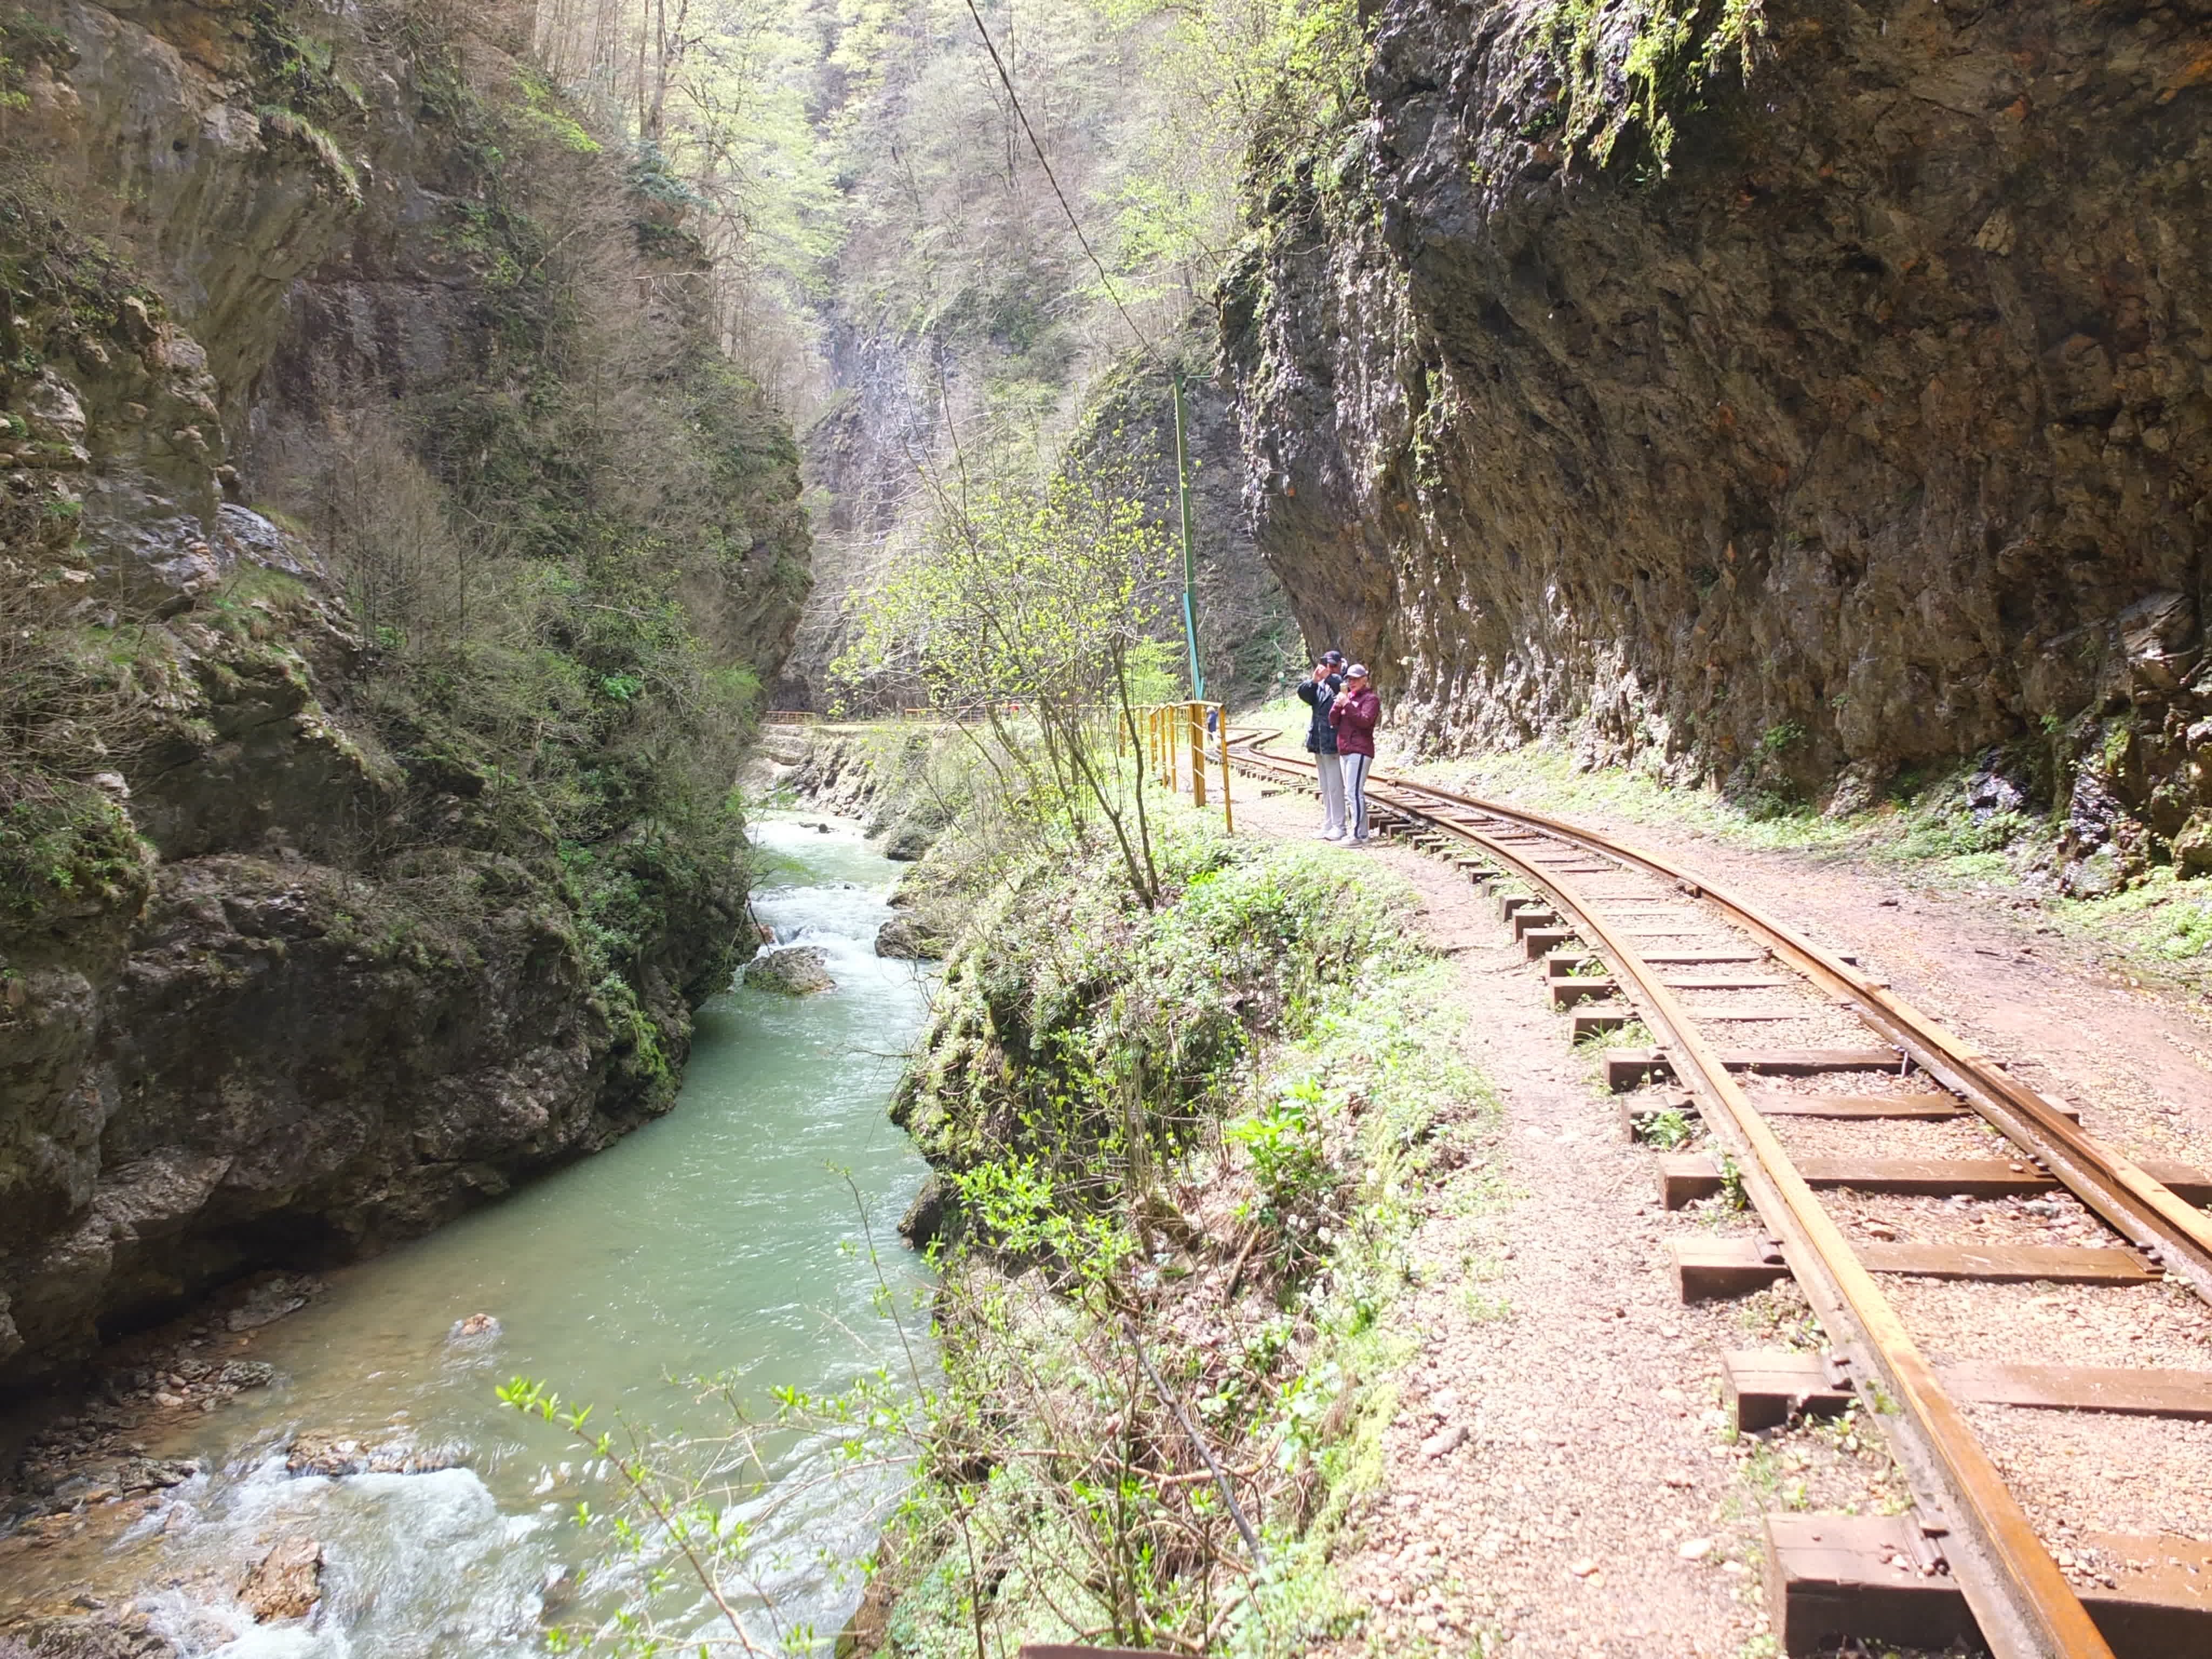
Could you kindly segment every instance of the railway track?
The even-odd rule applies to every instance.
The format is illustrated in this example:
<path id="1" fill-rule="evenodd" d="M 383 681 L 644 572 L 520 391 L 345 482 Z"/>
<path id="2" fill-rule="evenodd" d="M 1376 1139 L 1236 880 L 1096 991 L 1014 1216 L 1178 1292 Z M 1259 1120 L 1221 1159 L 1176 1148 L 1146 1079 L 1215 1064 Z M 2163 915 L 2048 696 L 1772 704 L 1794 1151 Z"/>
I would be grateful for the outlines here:
<path id="1" fill-rule="evenodd" d="M 2198 1170 L 2138 1164 L 2083 1129 L 2069 1107 L 2040 1095 L 1831 949 L 1671 861 L 1560 820 L 1384 774 L 1366 790 L 1377 827 L 1451 860 L 1491 896 L 1577 1039 L 1609 1036 L 1604 1066 L 1630 1126 L 1663 1120 L 1703 1145 L 1661 1158 L 1658 1173 L 1669 1209 L 1740 1187 L 1753 1229 L 1676 1239 L 1671 1247 L 1684 1300 L 1744 1294 L 1790 1275 L 1802 1288 L 1826 1338 L 1826 1352 L 1741 1352 L 1723 1357 L 1729 1401 L 1746 1432 L 1855 1403 L 1882 1430 L 1917 1503 L 1905 1516 L 1772 1514 L 1766 1517 L 1769 1613 L 1790 1654 L 1824 1653 L 1850 1638 L 1931 1649 L 1978 1638 L 1999 1659 L 2170 1659 L 2212 1655 L 2212 1545 L 2155 1531 L 2088 1532 L 2015 1492 L 1987 1439 L 2014 1414 L 2065 1413 L 2095 1429 L 2146 1419 L 2212 1419 L 2212 1370 L 2133 1363 L 2143 1298 L 2179 1285 L 2212 1304 L 2212 1179 Z M 1958 1295 L 2003 1284 L 2079 1301 L 2091 1336 L 2060 1352 L 1938 1365 L 1928 1348 L 1958 1347 Z M 1311 791 L 1311 763 L 1269 752 L 1269 734 L 1231 732 L 1231 763 L 1262 781 Z M 2080 1364 L 2082 1347 L 2121 1364 Z"/>

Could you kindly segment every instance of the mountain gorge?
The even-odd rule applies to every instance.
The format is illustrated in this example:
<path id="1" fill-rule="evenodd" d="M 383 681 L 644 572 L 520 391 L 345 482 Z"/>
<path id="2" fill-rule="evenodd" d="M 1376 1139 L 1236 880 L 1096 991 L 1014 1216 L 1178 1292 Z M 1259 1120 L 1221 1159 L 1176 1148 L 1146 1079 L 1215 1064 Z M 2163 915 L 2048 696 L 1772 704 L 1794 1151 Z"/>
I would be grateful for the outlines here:
<path id="1" fill-rule="evenodd" d="M 782 63 L 806 116 L 793 143 L 836 191 L 806 258 L 782 263 L 793 331 L 808 342 L 797 396 L 823 574 L 781 698 L 793 708 L 896 706 L 921 695 L 838 664 L 854 640 L 854 617 L 890 562 L 915 545 L 941 496 L 984 476 L 1048 471 L 1065 452 L 1124 469 L 1158 527 L 1176 520 L 1170 373 L 1186 369 L 1199 507 L 1195 518 L 1202 662 L 1211 689 L 1243 698 L 1272 691 L 1299 653 L 1279 587 L 1255 551 L 1237 499 L 1241 465 L 1229 396 L 1214 380 L 1211 287 L 1236 224 L 1237 123 L 1213 119 L 1238 43 L 1212 6 L 1180 15 L 1148 6 L 933 3 L 880 15 L 866 8 L 793 7 Z M 995 72 L 978 22 L 995 40 L 1021 109 Z"/>
<path id="2" fill-rule="evenodd" d="M 902 702 L 840 671 L 856 604 L 971 467 L 1034 474 L 1085 455 L 1127 467 L 1158 526 L 1172 514 L 1170 367 L 1192 378 L 1204 659 L 1213 690 L 1257 696 L 1323 639 L 1376 662 L 1401 738 L 1431 755 L 1545 738 L 1782 811 L 1863 806 L 1902 779 L 1969 763 L 1984 805 L 2057 812 L 2065 890 L 2110 892 L 2158 862 L 2212 867 L 2212 688 L 2202 611 L 2212 471 L 2203 5 L 1600 9 L 1576 3 L 1039 8 L 799 3 L 639 46 L 614 7 L 41 3 L 0 25 L 0 397 L 7 425 L 0 1129 L 0 1363 L 21 1379 L 259 1262 L 337 1259 L 418 1231 L 668 1106 L 698 1000 L 726 981 L 745 885 L 727 787 L 757 707 Z"/>

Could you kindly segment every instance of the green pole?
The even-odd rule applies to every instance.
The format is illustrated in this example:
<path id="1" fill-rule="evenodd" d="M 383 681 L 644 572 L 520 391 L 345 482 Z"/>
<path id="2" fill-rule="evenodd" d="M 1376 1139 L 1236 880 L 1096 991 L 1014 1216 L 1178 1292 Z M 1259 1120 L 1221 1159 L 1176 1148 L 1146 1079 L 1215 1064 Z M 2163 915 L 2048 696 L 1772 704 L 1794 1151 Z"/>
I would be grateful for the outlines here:
<path id="1" fill-rule="evenodd" d="M 1189 465 L 1186 431 L 1186 415 L 1182 371 L 1178 367 L 1172 374 L 1174 418 L 1184 582 L 1183 612 L 1193 700 L 1205 702 L 1205 689 L 1197 643 L 1193 512 L 1189 491 Z"/>

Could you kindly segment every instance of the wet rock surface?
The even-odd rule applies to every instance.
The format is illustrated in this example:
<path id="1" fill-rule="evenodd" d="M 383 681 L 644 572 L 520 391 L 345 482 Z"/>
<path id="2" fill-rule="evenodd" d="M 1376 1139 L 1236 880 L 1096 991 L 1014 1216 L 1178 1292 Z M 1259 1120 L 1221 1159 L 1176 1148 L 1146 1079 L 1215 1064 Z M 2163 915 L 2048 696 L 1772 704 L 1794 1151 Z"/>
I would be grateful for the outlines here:
<path id="1" fill-rule="evenodd" d="M 178 1650 L 174 1645 L 152 1631 L 145 1614 L 131 1612 L 112 1614 L 70 1615 L 39 1619 L 27 1623 L 9 1636 L 0 1636 L 0 1659 L 175 1659 Z"/>
<path id="2" fill-rule="evenodd" d="M 898 915 L 879 927 L 875 939 L 875 952 L 879 957 L 918 961 L 934 960 L 943 957 L 947 942 L 935 933 L 924 918 L 912 915 Z"/>
<path id="3" fill-rule="evenodd" d="M 2202 5 L 1951 9 L 1819 3 L 1777 15 L 1745 87 L 1731 70 L 1672 118 L 1677 136 L 1663 169 L 1632 118 L 1608 166 L 1573 143 L 1572 69 L 1546 4 L 1389 0 L 1375 9 L 1371 125 L 1346 132 L 1342 155 L 1291 168 L 1265 202 L 1267 228 L 1222 289 L 1225 357 L 1242 402 L 1248 511 L 1306 629 L 1374 661 L 1401 726 L 1432 749 L 1565 738 L 1593 761 L 1630 758 L 1785 800 L 1822 799 L 1837 783 L 1869 799 L 1900 769 L 2002 747 L 2031 802 L 2074 802 L 2060 863 L 2068 888 L 2100 891 L 2204 837 L 2212 811 L 2203 603 L 2212 521 L 2212 221 L 2203 206 L 2212 128 Z M 1626 33 L 1595 45 L 1618 117 Z"/>
<path id="4" fill-rule="evenodd" d="M 836 989 L 836 981 L 829 971 L 827 952 L 820 947 L 799 945 L 782 947 L 763 952 L 746 966 L 743 979 L 748 987 L 790 996 L 800 996 Z"/>
<path id="5" fill-rule="evenodd" d="M 951 1193 L 942 1174 L 933 1169 L 897 1224 L 898 1231 L 915 1249 L 926 1249 L 944 1235 L 949 1218 Z"/>
<path id="6" fill-rule="evenodd" d="M 427 1474 L 461 1466 L 463 1460 L 458 1452 L 447 1448 L 422 1446 L 404 1437 L 373 1443 L 320 1431 L 307 1431 L 295 1437 L 285 1453 L 286 1472 L 296 1476 L 332 1478 L 368 1474 Z"/>
<path id="7" fill-rule="evenodd" d="M 279 1542 L 252 1569 L 240 1588 L 239 1597 L 258 1622 L 303 1619 L 311 1613 L 320 1598 L 324 1557 L 321 1545 L 311 1538 L 297 1537 Z"/>

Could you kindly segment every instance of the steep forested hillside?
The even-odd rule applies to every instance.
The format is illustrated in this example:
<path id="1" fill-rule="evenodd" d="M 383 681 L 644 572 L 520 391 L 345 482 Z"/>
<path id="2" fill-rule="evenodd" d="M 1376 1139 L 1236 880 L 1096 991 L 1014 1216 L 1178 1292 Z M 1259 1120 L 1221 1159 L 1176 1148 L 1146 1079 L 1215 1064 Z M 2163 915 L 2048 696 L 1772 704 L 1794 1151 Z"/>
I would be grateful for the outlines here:
<path id="1" fill-rule="evenodd" d="M 911 699 L 894 685 L 856 683 L 831 671 L 853 635 L 854 601 L 921 532 L 942 488 L 984 476 L 1031 478 L 1050 470 L 1072 437 L 1116 448 L 1164 520 L 1174 501 L 1166 364 L 1179 361 L 1191 374 L 1203 501 L 1199 523 L 1204 641 L 1211 680 L 1247 692 L 1271 683 L 1294 641 L 1276 586 L 1255 556 L 1236 501 L 1237 454 L 1225 396 L 1213 386 L 1212 290 L 1239 228 L 1237 187 L 1244 141 L 1285 64 L 1310 54 L 1316 30 L 1345 31 L 1349 8 L 1088 0 L 1082 3 L 783 0 L 769 7 L 699 3 L 666 11 L 575 0 L 550 8 L 540 35 L 556 73 L 647 138 L 712 210 L 701 219 L 747 271 L 751 303 L 726 321 L 745 358 L 787 398 L 802 424 L 822 575 L 782 696 L 795 705 Z"/>
<path id="2" fill-rule="evenodd" d="M 428 3 L 346 9 L 253 0 L 231 6 L 40 4 L 0 25 L 0 1370 L 33 1371 L 243 1267 L 345 1255 L 431 1224 L 526 1171 L 599 1145 L 671 1103 L 696 998 L 725 984 L 746 879 L 727 791 L 762 684 L 780 672 L 810 579 L 791 432 L 716 341 L 714 292 L 678 181 L 595 135 L 527 60 L 527 16 Z"/>

